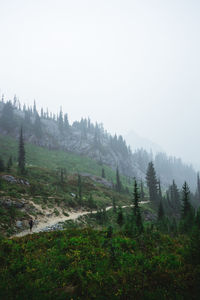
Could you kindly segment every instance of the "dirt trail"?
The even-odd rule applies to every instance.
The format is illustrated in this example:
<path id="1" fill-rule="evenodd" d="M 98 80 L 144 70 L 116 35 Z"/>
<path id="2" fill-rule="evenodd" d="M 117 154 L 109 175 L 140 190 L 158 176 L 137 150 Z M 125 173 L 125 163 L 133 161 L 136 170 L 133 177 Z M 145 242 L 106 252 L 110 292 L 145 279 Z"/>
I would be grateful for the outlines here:
<path id="1" fill-rule="evenodd" d="M 45 221 L 39 221 L 39 223 L 33 226 L 32 232 L 29 231 L 31 230 L 25 230 L 19 233 L 12 236 L 11 238 L 16 237 L 20 237 L 24 236 L 28 234 L 37 233 L 43 230 L 44 228 L 53 226 L 59 223 L 60 222 L 64 222 L 68 220 L 75 220 L 81 216 L 86 215 L 92 213 L 97 213 L 97 210 L 91 211 L 83 211 L 79 210 L 81 211 L 68 212 L 69 216 L 63 216 L 65 215 L 54 217 L 49 217 L 49 219 Z M 140 204 L 144 204 L 149 202 L 148 201 L 141 201 Z M 106 207 L 106 211 L 112 208 L 114 206 L 108 206 L 110 207 Z M 130 206 L 122 206 L 122 208 L 128 207 Z"/>

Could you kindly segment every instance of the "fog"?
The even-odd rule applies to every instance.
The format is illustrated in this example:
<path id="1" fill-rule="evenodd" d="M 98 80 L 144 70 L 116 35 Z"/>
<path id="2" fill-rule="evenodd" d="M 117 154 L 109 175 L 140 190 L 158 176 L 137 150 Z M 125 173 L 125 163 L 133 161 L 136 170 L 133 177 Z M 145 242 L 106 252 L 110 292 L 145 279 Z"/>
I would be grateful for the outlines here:
<path id="1" fill-rule="evenodd" d="M 94 121 L 102 122 L 109 132 L 126 135 L 130 129 L 160 145 L 167 153 L 182 157 L 185 161 L 200 165 L 199 155 L 200 151 L 199 126 L 200 104 L 200 38 L 199 34 L 200 26 L 200 5 L 199 1 L 170 0 L 146 1 L 89 0 L 62 0 L 0 0 L 0 94 L 4 93 L 6 98 L 13 98 L 15 93 L 22 103 L 32 104 L 35 98 L 39 107 L 48 107 L 50 111 L 57 112 L 61 105 L 64 112 L 68 113 L 70 122 L 88 116 Z"/>

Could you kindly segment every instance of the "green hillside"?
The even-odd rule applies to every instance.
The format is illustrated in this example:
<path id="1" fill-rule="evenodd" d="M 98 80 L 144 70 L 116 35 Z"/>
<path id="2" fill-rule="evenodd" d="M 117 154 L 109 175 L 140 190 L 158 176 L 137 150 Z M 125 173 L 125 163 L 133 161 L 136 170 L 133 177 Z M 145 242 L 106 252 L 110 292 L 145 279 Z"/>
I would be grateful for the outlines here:
<path id="1" fill-rule="evenodd" d="M 109 167 L 101 164 L 87 157 L 78 155 L 68 152 L 57 150 L 49 150 L 45 148 L 26 143 L 25 145 L 26 155 L 26 160 L 27 166 L 35 166 L 52 170 L 55 170 L 59 168 L 65 168 L 68 173 L 80 173 L 84 172 L 92 174 L 97 176 L 101 176 L 102 168 L 104 168 L 107 180 L 115 182 L 116 178 L 116 172 Z M 18 141 L 10 137 L 0 135 L 0 157 L 6 162 L 12 154 L 15 162 L 17 161 L 18 151 Z M 122 182 L 126 185 L 130 184 L 123 175 L 121 178 Z"/>

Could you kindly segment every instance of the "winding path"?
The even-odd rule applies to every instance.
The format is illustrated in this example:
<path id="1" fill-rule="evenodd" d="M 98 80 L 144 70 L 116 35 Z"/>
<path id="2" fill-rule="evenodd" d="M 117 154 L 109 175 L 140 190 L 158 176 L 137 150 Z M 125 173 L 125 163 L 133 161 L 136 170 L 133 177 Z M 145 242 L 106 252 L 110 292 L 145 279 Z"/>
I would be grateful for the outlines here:
<path id="1" fill-rule="evenodd" d="M 11 238 L 16 237 L 21 237 L 29 234 L 36 233 L 43 231 L 46 227 L 50 227 L 54 226 L 60 222 L 64 222 L 68 220 L 75 220 L 79 218 L 81 216 L 86 215 L 92 213 L 97 213 L 97 210 L 93 211 L 85 211 L 69 212 L 69 216 L 61 216 L 49 218 L 49 220 L 45 222 L 39 222 L 37 225 L 33 226 L 32 232 L 29 231 L 31 230 L 25 230 L 12 236 Z M 149 202 L 150 201 L 141 201 L 140 204 L 145 204 Z M 107 208 L 106 206 L 106 211 L 110 210 L 113 206 L 108 206 Z M 122 208 L 124 208 L 134 206 L 132 205 L 128 206 L 122 206 Z"/>

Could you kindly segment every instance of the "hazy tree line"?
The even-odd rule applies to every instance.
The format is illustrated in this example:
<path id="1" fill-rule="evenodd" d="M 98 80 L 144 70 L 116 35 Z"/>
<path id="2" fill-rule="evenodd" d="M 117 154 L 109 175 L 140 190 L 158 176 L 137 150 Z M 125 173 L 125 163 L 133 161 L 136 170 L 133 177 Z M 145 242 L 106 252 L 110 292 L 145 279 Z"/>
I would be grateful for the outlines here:
<path id="1" fill-rule="evenodd" d="M 72 134 L 74 130 L 78 130 L 80 132 L 81 140 L 85 141 L 89 138 L 93 140 L 93 148 L 98 150 L 102 153 L 102 157 L 108 149 L 103 147 L 105 139 L 110 148 L 116 155 L 120 153 L 121 156 L 134 162 L 141 172 L 145 175 L 149 162 L 153 161 L 156 170 L 162 182 L 162 185 L 167 186 L 172 178 L 176 178 L 176 183 L 179 187 L 182 185 L 183 175 L 193 191 L 195 187 L 194 182 L 195 182 L 196 174 L 192 167 L 187 165 L 183 164 L 181 160 L 173 157 L 169 157 L 163 153 L 158 153 L 154 158 L 152 154 L 143 149 L 139 149 L 133 153 L 121 135 L 119 136 L 116 135 L 112 136 L 105 131 L 102 124 L 92 123 L 90 119 L 83 118 L 79 121 L 75 121 L 71 126 L 68 119 L 68 114 L 63 112 L 61 107 L 58 114 L 51 113 L 48 109 L 45 110 L 42 108 L 38 111 L 35 100 L 33 106 L 21 105 L 19 100 L 15 95 L 13 101 L 5 101 L 4 96 L 3 95 L 0 104 L 2 107 L 2 112 L 0 118 L 0 128 L 10 134 L 17 131 L 17 134 L 22 125 L 24 132 L 24 136 L 32 134 L 39 140 L 44 139 L 44 120 L 49 120 L 56 123 L 61 135 L 65 136 L 66 138 Z M 128 170 L 121 170 L 122 166 L 120 165 L 120 172 L 124 172 Z M 101 157 L 99 157 L 100 163 L 101 161 Z"/>

